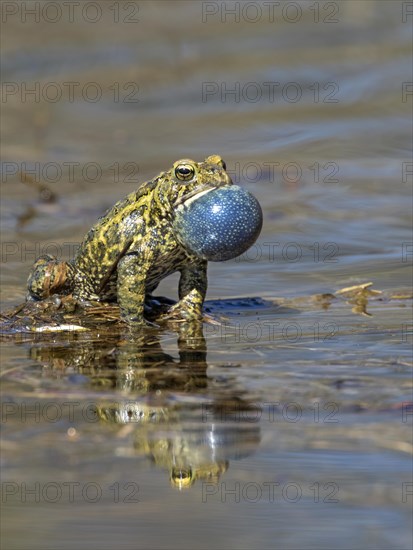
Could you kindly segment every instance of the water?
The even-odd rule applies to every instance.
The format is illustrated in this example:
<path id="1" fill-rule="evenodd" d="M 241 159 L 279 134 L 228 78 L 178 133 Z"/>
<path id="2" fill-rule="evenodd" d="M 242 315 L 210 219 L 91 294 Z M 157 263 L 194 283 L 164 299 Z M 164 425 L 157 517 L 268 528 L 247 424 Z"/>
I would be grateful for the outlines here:
<path id="1" fill-rule="evenodd" d="M 239 259 L 209 265 L 208 310 L 226 318 L 224 326 L 204 325 L 204 339 L 188 340 L 171 331 L 150 331 L 143 341 L 129 342 L 114 332 L 7 337 L 2 344 L 3 548 L 70 548 L 88 545 L 103 548 L 411 548 L 411 282 L 411 19 L 408 1 L 284 2 L 274 6 L 274 21 L 266 3 L 219 3 L 165 2 L 98 3 L 102 12 L 64 12 L 55 24 L 52 3 L 40 2 L 38 16 L 24 15 L 21 2 L 2 26 L 3 103 L 2 108 L 2 309 L 22 303 L 28 271 L 36 255 L 47 252 L 67 258 L 103 210 L 182 156 L 199 160 L 217 152 L 224 158 L 235 182 L 254 192 L 264 209 L 264 229 L 257 244 Z M 358 295 L 358 310 L 339 289 L 368 282 L 382 294 L 366 294 L 368 317 Z M 42 202 L 35 182 L 44 183 L 58 196 L 56 202 Z M 159 293 L 176 298 L 177 277 L 164 280 Z M 20 171 L 31 174 L 31 185 L 21 183 Z M 226 12 L 232 5 L 240 17 Z"/>

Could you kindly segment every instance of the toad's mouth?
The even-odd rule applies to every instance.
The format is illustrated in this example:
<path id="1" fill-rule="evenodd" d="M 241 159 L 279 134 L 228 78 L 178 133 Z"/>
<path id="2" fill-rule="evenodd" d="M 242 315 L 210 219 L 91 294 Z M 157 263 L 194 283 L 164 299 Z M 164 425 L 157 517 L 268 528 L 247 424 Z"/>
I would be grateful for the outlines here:
<path id="1" fill-rule="evenodd" d="M 188 206 L 195 200 L 199 199 L 202 196 L 218 188 L 212 185 L 207 187 L 206 188 L 204 184 L 202 187 L 196 188 L 190 192 L 183 195 L 183 196 L 179 197 L 175 204 L 176 207 L 183 205 Z"/>
<path id="2" fill-rule="evenodd" d="M 212 191 L 227 185 L 233 185 L 231 180 L 228 176 L 228 181 L 223 184 L 222 183 L 216 184 L 204 184 L 201 186 L 196 187 L 191 191 L 181 196 L 175 201 L 174 206 L 178 207 L 182 205 L 189 206 L 193 201 L 198 199 L 202 196 Z"/>

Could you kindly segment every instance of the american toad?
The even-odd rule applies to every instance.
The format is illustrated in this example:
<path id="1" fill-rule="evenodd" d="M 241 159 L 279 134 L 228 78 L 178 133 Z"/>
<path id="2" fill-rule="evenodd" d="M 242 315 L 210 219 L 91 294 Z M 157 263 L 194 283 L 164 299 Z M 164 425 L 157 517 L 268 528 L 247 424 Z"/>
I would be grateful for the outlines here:
<path id="1" fill-rule="evenodd" d="M 118 301 L 121 317 L 130 325 L 140 325 L 144 323 L 144 309 L 145 303 L 162 279 L 175 272 L 180 271 L 179 301 L 170 307 L 166 317 L 192 320 L 202 318 L 202 309 L 207 287 L 207 261 L 197 256 L 177 241 L 172 227 L 174 214 L 178 206 L 209 190 L 232 184 L 224 162 L 219 155 L 212 155 L 200 163 L 186 159 L 177 161 L 170 170 L 163 172 L 117 203 L 98 221 L 86 235 L 73 260 L 61 263 L 51 256 L 43 256 L 35 262 L 28 280 L 28 300 L 41 300 L 53 294 L 67 295 L 72 294 L 75 299 L 81 301 Z"/>

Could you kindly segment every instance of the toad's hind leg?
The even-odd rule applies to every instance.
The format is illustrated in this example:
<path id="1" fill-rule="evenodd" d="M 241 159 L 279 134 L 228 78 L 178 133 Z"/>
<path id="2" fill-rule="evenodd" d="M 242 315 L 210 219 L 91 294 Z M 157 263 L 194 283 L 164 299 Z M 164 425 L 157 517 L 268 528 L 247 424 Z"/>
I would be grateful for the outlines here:
<path id="1" fill-rule="evenodd" d="M 72 265 L 64 261 L 58 261 L 54 256 L 48 255 L 43 255 L 37 259 L 31 270 L 27 283 L 28 292 L 26 298 L 27 301 L 36 300 L 42 300 L 54 294 L 69 294 L 73 289 L 74 282 L 73 279 L 73 269 Z"/>

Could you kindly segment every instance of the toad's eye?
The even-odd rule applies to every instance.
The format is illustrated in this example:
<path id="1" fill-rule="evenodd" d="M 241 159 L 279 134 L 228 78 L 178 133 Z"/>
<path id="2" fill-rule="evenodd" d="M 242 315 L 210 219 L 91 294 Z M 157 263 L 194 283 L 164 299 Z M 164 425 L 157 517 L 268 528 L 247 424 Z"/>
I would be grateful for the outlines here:
<path id="1" fill-rule="evenodd" d="M 188 181 L 192 179 L 194 177 L 195 173 L 195 168 L 190 164 L 179 164 L 175 169 L 175 175 L 179 180 L 184 181 Z"/>
<path id="2" fill-rule="evenodd" d="M 194 480 L 192 470 L 191 468 L 185 469 L 173 467 L 171 473 L 171 482 L 173 486 L 182 489 L 190 487 Z"/>

